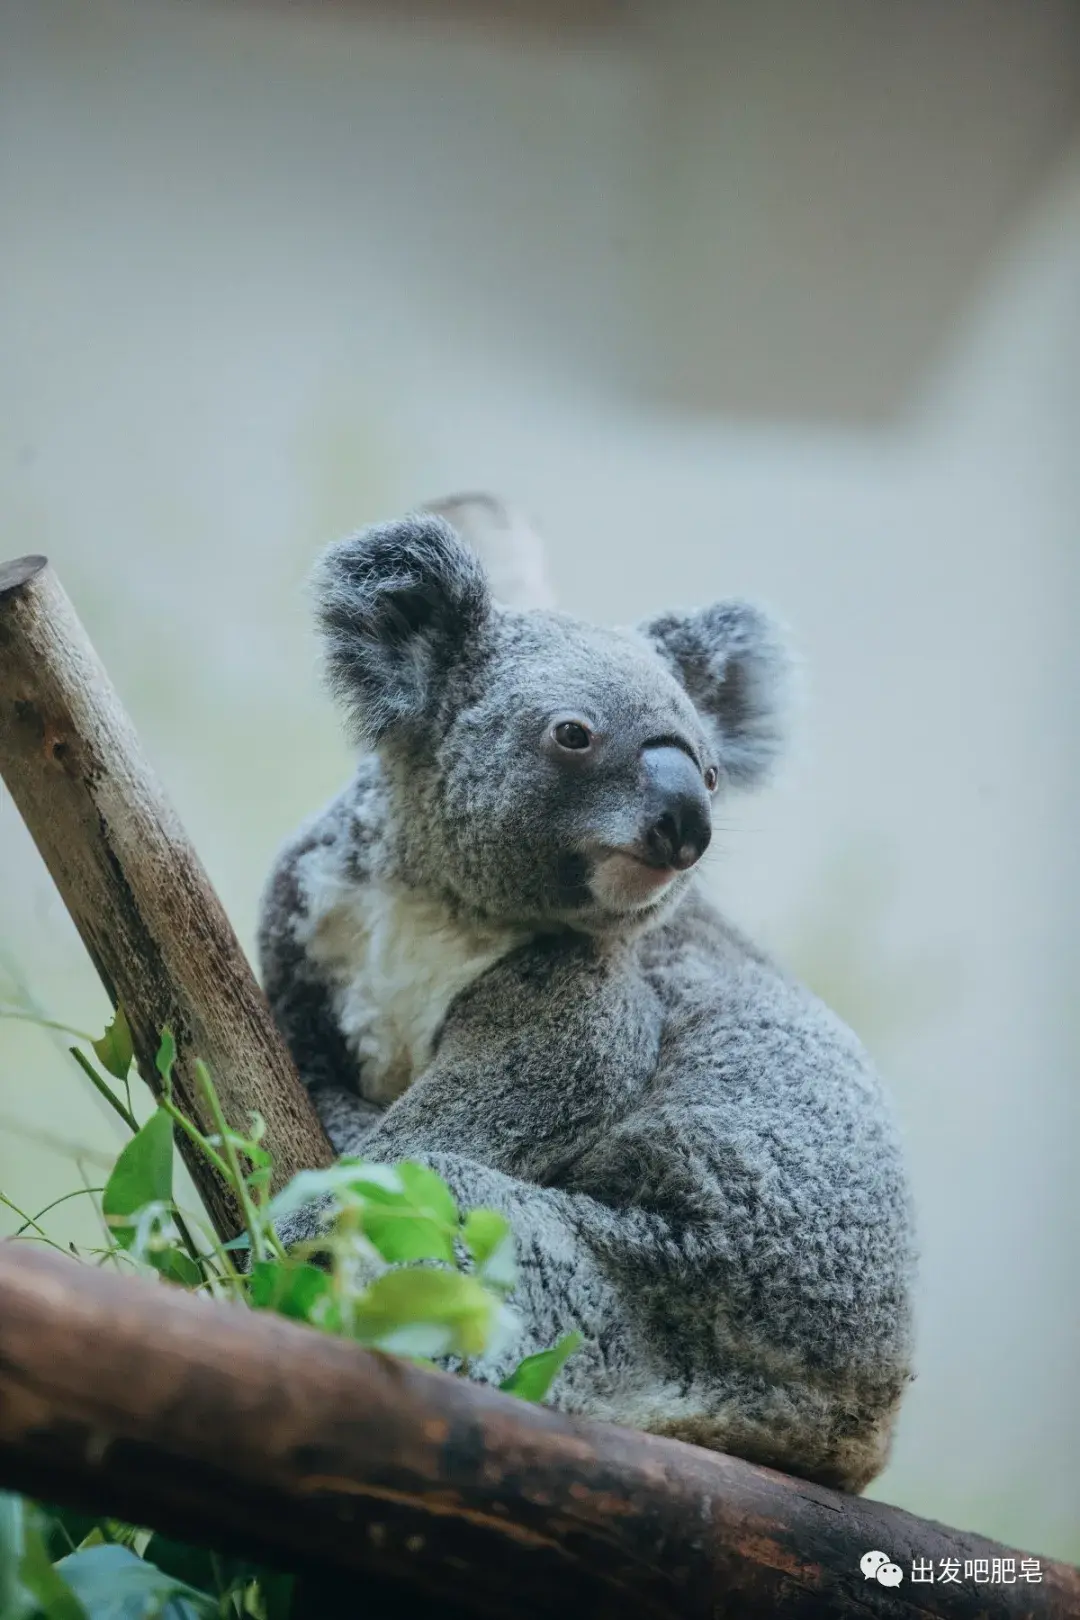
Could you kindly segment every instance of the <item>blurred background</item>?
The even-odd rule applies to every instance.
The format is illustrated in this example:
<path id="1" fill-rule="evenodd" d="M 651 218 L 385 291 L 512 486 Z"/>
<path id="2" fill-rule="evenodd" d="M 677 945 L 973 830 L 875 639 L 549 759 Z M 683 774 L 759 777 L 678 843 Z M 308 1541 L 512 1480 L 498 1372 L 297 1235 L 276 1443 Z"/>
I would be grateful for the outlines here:
<path id="1" fill-rule="evenodd" d="M 778 787 L 727 810 L 708 880 L 729 911 L 852 1021 L 886 1072 L 908 1140 L 922 1238 L 918 1365 L 889 1468 L 871 1494 L 1034 1551 L 1080 1559 L 1080 1340 L 1077 866 L 1080 517 L 1080 10 L 1072 0 L 729 0 L 468 0 L 262 4 L 253 0 L 0 0 L 0 555 L 50 554 L 248 946 L 260 887 L 279 840 L 343 781 L 350 760 L 318 681 L 301 584 L 318 546 L 355 526 L 459 489 L 492 489 L 525 509 L 548 540 L 560 605 L 611 622 L 739 591 L 768 601 L 790 622 L 807 670 L 798 746 Z M 122 1133 L 67 1056 L 63 1035 L 0 1018 L 0 1192 L 30 1210 L 100 1177 Z M 108 1015 L 104 995 L 12 805 L 0 797 L 0 1004 L 26 1003 L 96 1034 Z M 87 1201 L 74 1199 L 46 1219 L 59 1242 L 87 1237 Z"/>

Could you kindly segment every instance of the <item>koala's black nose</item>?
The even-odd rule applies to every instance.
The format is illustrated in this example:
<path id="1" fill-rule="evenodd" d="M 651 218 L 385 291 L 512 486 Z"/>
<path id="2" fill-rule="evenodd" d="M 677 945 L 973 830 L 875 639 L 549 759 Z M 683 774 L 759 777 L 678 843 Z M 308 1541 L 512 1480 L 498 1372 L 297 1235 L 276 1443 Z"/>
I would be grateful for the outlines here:
<path id="1" fill-rule="evenodd" d="M 649 863 L 684 870 L 694 865 L 707 848 L 711 838 L 710 800 L 695 762 L 681 749 L 665 744 L 644 749 L 642 759 L 646 779 L 644 845 Z"/>

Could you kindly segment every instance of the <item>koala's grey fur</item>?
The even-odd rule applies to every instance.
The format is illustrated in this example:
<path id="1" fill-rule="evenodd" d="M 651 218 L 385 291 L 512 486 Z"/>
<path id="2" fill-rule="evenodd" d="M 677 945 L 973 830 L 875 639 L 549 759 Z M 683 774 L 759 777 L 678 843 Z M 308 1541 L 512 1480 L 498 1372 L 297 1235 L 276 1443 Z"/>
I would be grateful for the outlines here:
<path id="1" fill-rule="evenodd" d="M 606 631 L 550 611 L 516 611 L 493 604 L 480 563 L 441 517 L 422 515 L 367 530 L 327 551 L 314 581 L 331 682 L 364 749 L 354 782 L 285 847 L 266 891 L 259 936 L 269 1000 L 337 1149 L 381 1160 L 420 1157 L 446 1179 L 462 1205 L 498 1208 L 512 1220 L 522 1271 L 514 1302 L 525 1323 L 522 1339 L 474 1369 L 490 1380 L 575 1327 L 587 1336 L 551 1393 L 557 1407 L 734 1452 L 853 1492 L 883 1467 L 898 1403 L 910 1377 L 913 1232 L 900 1148 L 883 1089 L 856 1038 L 828 1009 L 727 925 L 684 870 L 660 887 L 622 849 L 637 837 L 643 746 L 672 745 L 702 771 L 719 766 L 719 790 L 760 780 L 779 749 L 787 658 L 767 617 L 741 602 L 661 617 L 635 631 Z M 554 716 L 585 715 L 601 743 L 589 764 L 544 752 Z M 309 1211 L 287 1235 L 312 1236 L 318 1217 Z"/>

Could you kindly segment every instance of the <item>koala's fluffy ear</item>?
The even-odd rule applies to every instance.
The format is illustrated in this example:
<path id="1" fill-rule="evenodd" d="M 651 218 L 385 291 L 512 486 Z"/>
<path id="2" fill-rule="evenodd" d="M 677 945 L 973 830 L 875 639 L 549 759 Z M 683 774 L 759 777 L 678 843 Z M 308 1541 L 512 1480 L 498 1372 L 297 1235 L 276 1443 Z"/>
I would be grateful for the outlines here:
<path id="1" fill-rule="evenodd" d="M 765 612 L 753 604 L 735 600 L 720 602 L 695 612 L 666 614 L 639 627 L 686 690 L 698 711 L 714 728 L 719 764 L 729 781 L 747 787 L 765 778 L 785 744 L 794 666 L 780 628 Z"/>
<path id="2" fill-rule="evenodd" d="M 446 673 L 466 649 L 486 620 L 491 607 L 487 582 L 479 561 L 447 521 L 435 515 L 420 514 L 370 527 L 329 547 L 317 564 L 311 580 L 317 619 L 324 641 L 328 681 L 346 713 L 358 740 L 374 744 L 393 727 L 421 721 L 428 712 Z"/>

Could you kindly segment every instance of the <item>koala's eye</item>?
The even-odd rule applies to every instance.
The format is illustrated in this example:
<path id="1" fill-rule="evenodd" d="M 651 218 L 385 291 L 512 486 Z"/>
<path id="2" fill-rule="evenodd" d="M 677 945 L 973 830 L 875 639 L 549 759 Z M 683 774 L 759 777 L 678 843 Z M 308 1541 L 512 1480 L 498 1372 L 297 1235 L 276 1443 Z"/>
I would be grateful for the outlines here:
<path id="1" fill-rule="evenodd" d="M 564 721 L 554 726 L 552 734 L 556 743 L 562 748 L 573 751 L 588 749 L 592 741 L 592 732 L 583 724 L 576 721 Z"/>
<path id="2" fill-rule="evenodd" d="M 718 783 L 719 775 L 717 767 L 711 765 L 706 768 L 704 775 L 704 780 L 707 790 L 711 793 L 716 790 Z"/>

